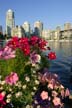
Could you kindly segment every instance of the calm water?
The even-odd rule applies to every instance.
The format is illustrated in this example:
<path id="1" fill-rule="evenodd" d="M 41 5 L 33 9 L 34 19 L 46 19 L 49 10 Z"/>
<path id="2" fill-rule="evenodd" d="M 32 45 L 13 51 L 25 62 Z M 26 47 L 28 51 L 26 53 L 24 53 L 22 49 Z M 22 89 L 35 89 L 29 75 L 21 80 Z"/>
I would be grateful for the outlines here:
<path id="1" fill-rule="evenodd" d="M 52 51 L 55 51 L 57 56 L 57 59 L 53 61 L 52 60 L 51 66 L 49 70 L 54 73 L 57 73 L 59 75 L 61 82 L 64 86 L 70 88 L 68 89 L 72 89 L 72 84 L 70 82 L 70 78 L 72 74 L 72 42 L 49 42 L 49 46 L 51 47 Z"/>

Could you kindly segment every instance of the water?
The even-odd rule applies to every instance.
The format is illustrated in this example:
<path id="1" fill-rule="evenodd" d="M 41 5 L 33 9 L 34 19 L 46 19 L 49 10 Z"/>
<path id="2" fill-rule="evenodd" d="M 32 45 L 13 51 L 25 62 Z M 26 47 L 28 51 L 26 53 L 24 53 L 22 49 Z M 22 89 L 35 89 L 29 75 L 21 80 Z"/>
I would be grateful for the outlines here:
<path id="1" fill-rule="evenodd" d="M 72 75 L 72 42 L 49 42 L 49 46 L 51 47 L 52 51 L 55 51 L 57 56 L 57 59 L 51 62 L 51 66 L 49 70 L 54 73 L 57 73 L 59 75 L 61 82 L 64 86 L 70 88 L 68 89 L 72 89 L 72 84 L 70 83 L 70 79 Z"/>

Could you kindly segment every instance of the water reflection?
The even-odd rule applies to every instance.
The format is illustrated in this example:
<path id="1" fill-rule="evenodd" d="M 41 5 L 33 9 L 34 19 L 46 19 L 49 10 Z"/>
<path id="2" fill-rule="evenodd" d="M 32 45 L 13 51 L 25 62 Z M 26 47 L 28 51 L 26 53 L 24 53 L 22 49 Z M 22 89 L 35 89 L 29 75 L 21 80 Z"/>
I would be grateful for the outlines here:
<path id="1" fill-rule="evenodd" d="M 50 71 L 58 74 L 62 83 L 65 84 L 63 85 L 72 89 L 72 85 L 71 85 L 69 80 L 70 80 L 71 75 L 72 77 L 72 42 L 48 42 L 50 47 L 51 47 L 52 51 L 55 51 L 57 56 L 57 58 L 53 63 L 52 61 L 52 66 L 50 67 Z"/>
<path id="2" fill-rule="evenodd" d="M 72 56 L 72 42 L 49 42 L 49 45 L 53 51 L 55 51 L 58 57 L 68 57 Z"/>

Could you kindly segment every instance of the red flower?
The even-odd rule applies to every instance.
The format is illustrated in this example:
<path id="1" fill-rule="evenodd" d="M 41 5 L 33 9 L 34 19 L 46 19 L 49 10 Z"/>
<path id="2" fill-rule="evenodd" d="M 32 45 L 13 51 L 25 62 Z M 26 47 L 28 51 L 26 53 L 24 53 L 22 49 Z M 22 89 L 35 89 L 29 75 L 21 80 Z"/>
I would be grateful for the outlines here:
<path id="1" fill-rule="evenodd" d="M 27 44 L 28 44 L 28 38 L 24 37 L 22 39 L 21 37 L 19 41 L 20 45 Z"/>
<path id="2" fill-rule="evenodd" d="M 38 42 L 39 38 L 36 36 L 32 36 L 30 39 L 30 44 L 33 45 L 34 45 Z"/>
<path id="3" fill-rule="evenodd" d="M 24 53 L 24 55 L 29 55 L 30 53 L 30 46 L 28 45 L 24 45 L 22 49 L 22 50 Z"/>
<path id="4" fill-rule="evenodd" d="M 22 37 L 21 39 L 20 37 L 19 43 L 19 47 L 20 49 L 24 49 L 25 46 L 29 45 L 29 41 L 28 38 L 24 37 Z"/>
<path id="5" fill-rule="evenodd" d="M 19 47 L 19 38 L 17 37 L 13 37 L 7 44 L 7 46 L 9 46 L 13 48 L 14 49 L 18 47 Z"/>
<path id="6" fill-rule="evenodd" d="M 48 54 L 48 58 L 51 60 L 56 59 L 56 55 L 55 52 L 51 52 Z"/>
<path id="7" fill-rule="evenodd" d="M 18 41 L 19 39 L 19 38 L 15 36 L 16 37 L 12 37 L 13 42 L 14 41 Z"/>
<path id="8" fill-rule="evenodd" d="M 45 40 L 41 39 L 39 41 L 39 45 L 40 49 L 45 50 L 47 49 L 45 47 L 47 43 Z"/>

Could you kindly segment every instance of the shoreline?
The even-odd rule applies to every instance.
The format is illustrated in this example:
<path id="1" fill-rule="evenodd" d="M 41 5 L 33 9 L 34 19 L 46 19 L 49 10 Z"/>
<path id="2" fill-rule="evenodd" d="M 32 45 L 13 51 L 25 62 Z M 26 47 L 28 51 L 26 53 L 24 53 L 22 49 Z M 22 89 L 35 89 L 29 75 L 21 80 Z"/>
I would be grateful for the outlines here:
<path id="1" fill-rule="evenodd" d="M 53 42 L 72 42 L 72 40 L 48 40 L 46 41 Z"/>

